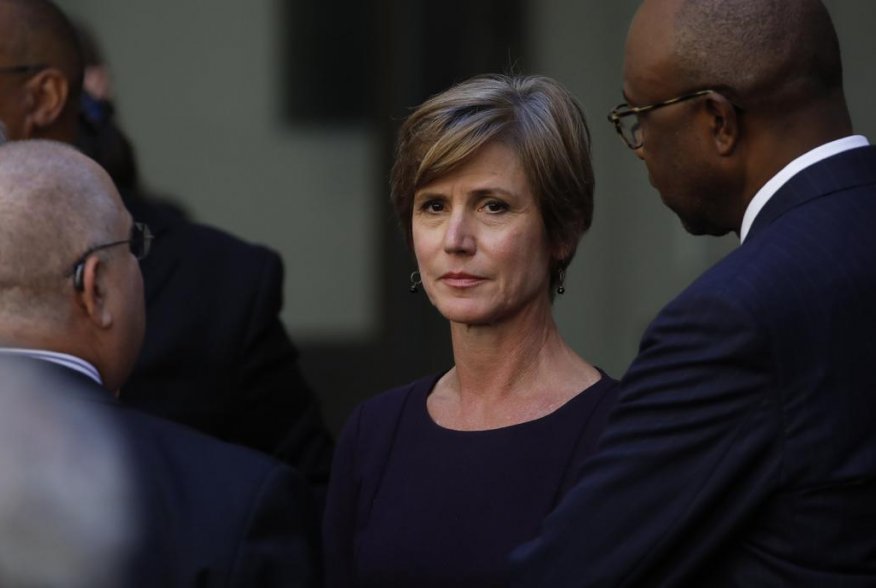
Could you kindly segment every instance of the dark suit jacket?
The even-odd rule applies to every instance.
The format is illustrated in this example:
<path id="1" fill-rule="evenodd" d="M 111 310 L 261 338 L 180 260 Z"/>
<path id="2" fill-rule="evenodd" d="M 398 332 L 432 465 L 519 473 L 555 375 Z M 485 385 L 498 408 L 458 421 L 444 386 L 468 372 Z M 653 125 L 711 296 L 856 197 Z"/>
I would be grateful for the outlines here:
<path id="1" fill-rule="evenodd" d="M 282 303 L 283 268 L 279 256 L 269 249 L 244 242 L 218 230 L 187 221 L 171 210 L 130 195 L 124 199 L 135 220 L 146 222 L 156 235 L 150 255 L 142 261 L 147 311 L 147 326 L 142 351 L 131 377 L 122 388 L 121 400 L 126 404 L 190 426 L 221 439 L 263 451 L 292 464 L 317 486 L 325 486 L 330 469 L 332 443 L 315 397 L 299 370 L 296 350 L 278 318 Z"/>
<path id="2" fill-rule="evenodd" d="M 120 441 L 135 493 L 132 501 L 137 539 L 126 587 L 264 587 L 319 586 L 320 579 L 317 519 L 305 481 L 288 466 L 252 450 L 219 441 L 187 428 L 121 405 L 108 392 L 86 376 L 64 367 L 30 358 L 0 358 L 0 375 L 20 364 L 39 370 L 40 391 L 54 394 L 61 402 L 71 401 L 112 426 Z"/>
<path id="3" fill-rule="evenodd" d="M 645 333 L 639 354 L 620 384 L 619 403 L 608 424 L 600 453 L 586 466 L 581 482 L 546 520 L 541 537 L 515 551 L 515 586 L 575 587 L 608 586 L 876 586 L 876 237 L 876 148 L 866 147 L 834 156 L 799 173 L 775 194 L 757 218 L 745 242 L 664 308 Z"/>

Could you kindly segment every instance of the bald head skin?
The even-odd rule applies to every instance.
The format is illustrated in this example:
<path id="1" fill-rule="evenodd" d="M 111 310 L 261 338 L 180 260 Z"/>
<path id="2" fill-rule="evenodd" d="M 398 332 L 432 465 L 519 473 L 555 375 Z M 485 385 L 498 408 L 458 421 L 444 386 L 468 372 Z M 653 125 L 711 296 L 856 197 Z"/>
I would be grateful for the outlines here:
<path id="1" fill-rule="evenodd" d="M 819 0 L 645 0 L 635 15 L 627 39 L 624 68 L 624 93 L 632 106 L 652 104 L 705 89 L 714 92 L 639 115 L 644 144 L 636 153 L 645 161 L 652 182 L 669 208 L 676 212 L 685 227 L 694 234 L 723 234 L 740 228 L 746 206 L 765 182 L 798 156 L 822 144 L 851 134 L 851 123 L 842 88 L 842 70 L 838 40 L 828 12 Z"/>
<path id="2" fill-rule="evenodd" d="M 8 308 L 22 315 L 34 312 L 32 296 L 57 295 L 62 289 L 57 287 L 60 278 L 71 268 L 77 252 L 85 251 L 88 247 L 110 237 L 112 224 L 119 212 L 112 199 L 82 196 L 107 192 L 108 188 L 94 169 L 94 164 L 70 149 L 56 148 L 49 167 L 45 169 L 46 146 L 39 142 L 9 143 L 1 149 L 4 157 L 0 161 L 0 205 L 4 226 L 0 238 L 0 308 Z"/>
<path id="3" fill-rule="evenodd" d="M 83 61 L 76 31 L 64 14 L 49 0 L 0 0 L 0 68 L 35 66 L 32 70 L 0 73 L 0 118 L 5 126 L 9 139 L 47 138 L 70 143 L 75 137 L 83 72 Z"/>
<path id="4" fill-rule="evenodd" d="M 144 315 L 142 284 L 138 263 L 124 241 L 129 238 L 132 221 L 110 179 L 98 165 L 71 147 L 51 141 L 14 141 L 0 147 L 0 216 L 3 220 L 3 229 L 0 233 L 0 345 L 37 348 L 74 354 L 93 363 L 110 389 L 115 390 L 128 375 L 142 342 Z M 73 266 L 91 247 L 122 241 L 120 245 L 98 250 L 84 259 L 83 287 L 77 290 L 73 283 Z"/>
<path id="5" fill-rule="evenodd" d="M 735 92 L 736 98 L 747 105 L 768 104 L 780 108 L 788 108 L 807 100 L 819 98 L 842 91 L 842 67 L 838 40 L 828 12 L 819 0 L 684 0 L 679 3 L 674 19 L 673 57 L 678 65 L 680 79 L 692 87 L 719 86 Z"/>

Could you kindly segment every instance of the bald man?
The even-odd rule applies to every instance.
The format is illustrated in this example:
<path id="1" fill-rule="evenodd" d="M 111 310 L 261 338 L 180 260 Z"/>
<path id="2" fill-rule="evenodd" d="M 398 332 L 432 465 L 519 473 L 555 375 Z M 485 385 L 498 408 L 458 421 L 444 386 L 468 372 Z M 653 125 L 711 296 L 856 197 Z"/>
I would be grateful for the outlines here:
<path id="1" fill-rule="evenodd" d="M 299 469 L 321 494 L 327 481 L 333 444 L 316 399 L 298 367 L 298 353 L 278 317 L 282 304 L 283 265 L 278 255 L 267 248 L 242 242 L 229 234 L 190 222 L 164 207 L 140 197 L 135 185 L 119 185 L 126 205 L 138 221 L 147 223 L 157 236 L 151 256 L 142 263 L 148 319 L 141 354 L 121 392 L 122 401 L 141 410 L 191 426 L 223 440 L 245 445 L 280 458 Z M 48 0 L 0 0 L 0 120 L 9 139 L 48 138 L 73 144 L 77 136 L 83 63 L 76 32 L 58 8 Z"/>
<path id="2" fill-rule="evenodd" d="M 819 0 L 644 0 L 635 15 L 627 39 L 624 69 L 624 103 L 608 116 L 629 148 L 642 160 L 661 198 L 692 234 L 737 233 L 742 244 L 665 307 L 645 332 L 639 354 L 620 384 L 619 403 L 606 430 L 600 452 L 585 466 L 581 480 L 545 523 L 540 537 L 515 552 L 516 586 L 709 586 L 876 586 L 876 160 L 876 151 L 863 136 L 854 135 L 843 93 L 839 44 L 828 13 Z"/>
<path id="3" fill-rule="evenodd" d="M 132 530 L 137 533 L 133 548 L 132 577 L 118 586 L 314 586 L 319 584 L 315 520 L 305 483 L 286 466 L 252 450 L 219 441 L 173 423 L 122 406 L 113 398 L 136 361 L 144 330 L 143 285 L 137 261 L 149 251 L 149 232 L 131 219 L 107 174 L 96 164 L 70 147 L 52 141 L 21 141 L 0 146 L 0 297 L 0 373 L 8 373 L 9 366 L 42 370 L 45 390 L 91 409 L 119 434 L 125 463 L 130 470 Z M 89 456 L 72 455 L 86 467 Z M 43 459 L 29 465 L 43 468 Z M 88 535 L 73 540 L 90 541 Z"/>

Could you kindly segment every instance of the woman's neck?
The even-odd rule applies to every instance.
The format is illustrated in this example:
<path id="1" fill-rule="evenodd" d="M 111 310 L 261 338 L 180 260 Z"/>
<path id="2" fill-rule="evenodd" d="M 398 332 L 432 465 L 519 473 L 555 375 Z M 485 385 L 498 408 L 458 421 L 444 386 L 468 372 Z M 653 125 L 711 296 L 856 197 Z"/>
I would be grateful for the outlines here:
<path id="1" fill-rule="evenodd" d="M 510 320 L 496 324 L 475 326 L 453 323 L 451 327 L 455 367 L 442 377 L 429 399 L 429 411 L 438 423 L 451 428 L 468 429 L 495 428 L 538 418 L 553 411 L 599 378 L 599 372 L 576 354 L 562 339 L 554 322 L 549 303 L 543 308 L 531 308 Z"/>

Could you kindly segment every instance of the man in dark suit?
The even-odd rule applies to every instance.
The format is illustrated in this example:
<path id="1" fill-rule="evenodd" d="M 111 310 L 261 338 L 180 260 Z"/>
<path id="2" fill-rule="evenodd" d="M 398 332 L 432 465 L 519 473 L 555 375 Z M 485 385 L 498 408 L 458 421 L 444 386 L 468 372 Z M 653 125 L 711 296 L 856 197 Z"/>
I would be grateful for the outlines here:
<path id="1" fill-rule="evenodd" d="M 876 578 L 876 336 L 876 151 L 863 137 L 854 135 L 843 93 L 839 46 L 829 15 L 819 0 L 644 0 L 632 23 L 626 46 L 623 89 L 627 102 L 609 115 L 629 147 L 645 162 L 652 184 L 690 232 L 700 234 L 739 233 L 742 245 L 702 276 L 663 309 L 645 333 L 638 356 L 622 380 L 617 407 L 606 430 L 599 453 L 583 469 L 580 482 L 546 521 L 539 537 L 515 551 L 515 586 L 875 586 Z"/>
<path id="2" fill-rule="evenodd" d="M 88 408 L 115 427 L 130 474 L 133 543 L 130 567 L 133 575 L 120 586 L 314 586 L 319 584 L 317 523 L 305 482 L 291 468 L 255 451 L 215 440 L 188 428 L 123 406 L 113 398 L 135 364 L 145 328 L 143 284 L 137 259 L 149 253 L 149 231 L 131 219 L 107 174 L 95 163 L 69 146 L 49 141 L 19 141 L 0 146 L 0 291 L 0 369 L 16 366 L 40 369 L 46 391 Z"/>
<path id="3" fill-rule="evenodd" d="M 267 248 L 247 243 L 219 230 L 192 223 L 172 211 L 140 196 L 134 184 L 118 186 L 135 218 L 152 226 L 157 238 L 151 257 L 143 263 L 148 318 L 143 351 L 122 390 L 121 401 L 143 410 L 202 430 L 223 440 L 253 447 L 295 465 L 318 489 L 326 485 L 333 443 L 322 418 L 317 400 L 302 375 L 297 362 L 298 353 L 278 318 L 282 302 L 283 267 L 278 255 Z M 79 130 L 83 64 L 76 33 L 62 13 L 48 0 L 0 0 L 0 116 L 10 139 L 49 138 L 73 144 Z"/>

